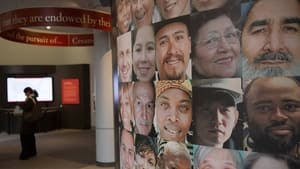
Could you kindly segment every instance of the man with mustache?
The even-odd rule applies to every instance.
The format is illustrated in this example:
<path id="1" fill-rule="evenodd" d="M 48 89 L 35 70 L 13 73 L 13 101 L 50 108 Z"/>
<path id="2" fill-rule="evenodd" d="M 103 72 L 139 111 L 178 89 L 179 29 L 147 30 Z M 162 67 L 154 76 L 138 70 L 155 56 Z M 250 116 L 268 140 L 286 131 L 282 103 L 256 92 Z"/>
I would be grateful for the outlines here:
<path id="1" fill-rule="evenodd" d="M 247 17 L 242 26 L 242 51 L 244 56 L 243 71 L 243 78 L 247 80 L 262 76 L 278 76 L 282 75 L 291 76 L 300 75 L 300 70 L 299 66 L 300 60 L 300 50 L 299 46 L 300 42 L 300 4 L 299 0 L 258 0 L 250 4 L 249 12 L 247 13 Z"/>
<path id="2" fill-rule="evenodd" d="M 249 145 L 254 151 L 268 153 L 272 153 L 287 154 L 291 156 L 299 158 L 299 146 L 298 146 L 300 139 L 300 88 L 299 83 L 295 78 L 279 76 L 281 77 L 262 77 L 254 79 L 246 88 L 244 92 L 244 108 L 247 119 L 249 130 L 249 137 L 248 141 Z"/>
<path id="3" fill-rule="evenodd" d="M 135 132 L 138 134 L 145 135 L 149 135 L 151 131 L 153 122 L 154 112 L 154 101 L 155 93 L 154 84 L 151 82 L 143 82 L 139 81 L 134 83 L 133 88 L 133 112 L 135 120 Z"/>
<path id="4" fill-rule="evenodd" d="M 155 30 L 156 60 L 156 64 L 158 71 L 160 80 L 185 80 L 189 78 L 186 73 L 188 66 L 190 57 L 191 49 L 191 39 L 189 35 L 188 25 L 189 21 L 187 17 L 181 17 L 161 22 L 155 25 Z"/>

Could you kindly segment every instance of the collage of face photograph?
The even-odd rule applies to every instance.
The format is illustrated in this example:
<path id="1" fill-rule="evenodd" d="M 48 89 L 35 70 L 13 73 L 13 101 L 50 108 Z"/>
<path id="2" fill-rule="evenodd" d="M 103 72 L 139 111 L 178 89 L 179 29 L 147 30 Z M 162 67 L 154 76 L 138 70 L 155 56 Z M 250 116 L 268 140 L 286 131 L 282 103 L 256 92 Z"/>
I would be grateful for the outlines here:
<path id="1" fill-rule="evenodd" d="M 118 127 L 119 135 L 120 169 L 272 169 L 300 169 L 300 0 L 117 0 L 113 3 L 116 13 L 114 26 L 117 30 L 116 41 L 116 49 L 119 87 L 118 92 Z"/>

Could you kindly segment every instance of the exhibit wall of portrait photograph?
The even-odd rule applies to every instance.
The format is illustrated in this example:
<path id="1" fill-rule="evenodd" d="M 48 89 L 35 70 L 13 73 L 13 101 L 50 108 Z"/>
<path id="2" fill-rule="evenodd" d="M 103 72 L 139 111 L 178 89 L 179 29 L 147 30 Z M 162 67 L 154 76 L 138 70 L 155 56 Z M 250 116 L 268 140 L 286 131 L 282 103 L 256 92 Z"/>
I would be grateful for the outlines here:
<path id="1" fill-rule="evenodd" d="M 270 168 L 275 169 L 300 169 L 300 0 L 133 0 L 115 0 L 113 4 L 113 29 L 112 42 L 115 72 L 118 89 L 115 90 L 115 118 L 117 157 L 117 167 L 121 169 L 262 169 Z"/>

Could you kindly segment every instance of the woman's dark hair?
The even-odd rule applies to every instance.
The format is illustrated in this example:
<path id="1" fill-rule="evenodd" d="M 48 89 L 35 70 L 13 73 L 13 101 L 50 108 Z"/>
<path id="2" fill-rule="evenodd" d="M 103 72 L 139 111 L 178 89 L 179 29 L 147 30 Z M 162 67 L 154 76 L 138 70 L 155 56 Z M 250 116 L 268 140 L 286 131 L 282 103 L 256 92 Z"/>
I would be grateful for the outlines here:
<path id="1" fill-rule="evenodd" d="M 26 93 L 33 93 L 33 89 L 31 87 L 27 87 L 25 88 L 24 88 L 23 92 Z"/>
<path id="2" fill-rule="evenodd" d="M 195 14 L 191 16 L 190 23 L 191 21 L 190 28 L 190 34 L 192 38 L 192 50 L 191 55 L 192 57 L 196 56 L 195 51 L 196 42 L 198 37 L 198 30 L 204 26 L 204 25 L 210 21 L 215 19 L 221 16 L 225 16 L 229 17 L 233 24 L 238 28 L 240 16 L 240 14 L 239 15 L 235 14 L 238 13 L 235 11 L 239 11 L 240 12 L 240 7 L 234 8 L 227 5 L 222 8 L 218 8 L 213 10 L 206 11 L 198 13 Z"/>
<path id="3" fill-rule="evenodd" d="M 200 28 L 210 21 L 215 19 L 221 16 L 228 16 L 231 20 L 235 26 L 237 26 L 239 21 L 240 15 L 240 14 L 236 16 L 235 13 L 236 13 L 234 9 L 232 8 L 226 7 L 223 8 L 219 8 L 212 10 L 202 12 L 192 15 L 190 20 L 191 24 L 190 23 L 191 36 L 196 38 L 197 37 L 197 33 Z M 236 11 L 240 11 L 239 7 Z"/>
<path id="4" fill-rule="evenodd" d="M 140 28 L 137 29 L 133 30 L 131 36 L 132 34 L 131 40 L 132 38 L 131 44 L 132 42 L 132 56 L 134 52 L 134 46 L 137 38 L 137 34 Z M 133 81 L 139 81 L 139 79 L 137 79 L 136 72 L 135 74 L 134 70 L 132 70 L 132 77 Z M 152 25 L 148 25 L 146 26 L 150 26 L 153 32 L 154 35 L 154 29 Z M 151 80 L 151 81 L 155 81 L 155 75 L 154 75 Z M 155 70 L 157 70 L 156 67 L 155 65 Z"/>
<path id="5" fill-rule="evenodd" d="M 37 91 L 38 90 L 33 90 L 33 95 L 34 93 L 35 97 L 38 97 L 39 95 Z"/>

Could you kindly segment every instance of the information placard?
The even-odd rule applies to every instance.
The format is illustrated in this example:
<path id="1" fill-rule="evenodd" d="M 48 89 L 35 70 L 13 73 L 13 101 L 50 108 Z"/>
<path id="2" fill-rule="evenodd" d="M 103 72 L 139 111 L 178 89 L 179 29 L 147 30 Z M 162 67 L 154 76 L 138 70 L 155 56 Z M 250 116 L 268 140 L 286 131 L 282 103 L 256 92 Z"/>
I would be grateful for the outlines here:
<path id="1" fill-rule="evenodd" d="M 80 102 L 79 82 L 79 79 L 63 79 L 62 82 L 62 104 L 79 104 Z"/>

